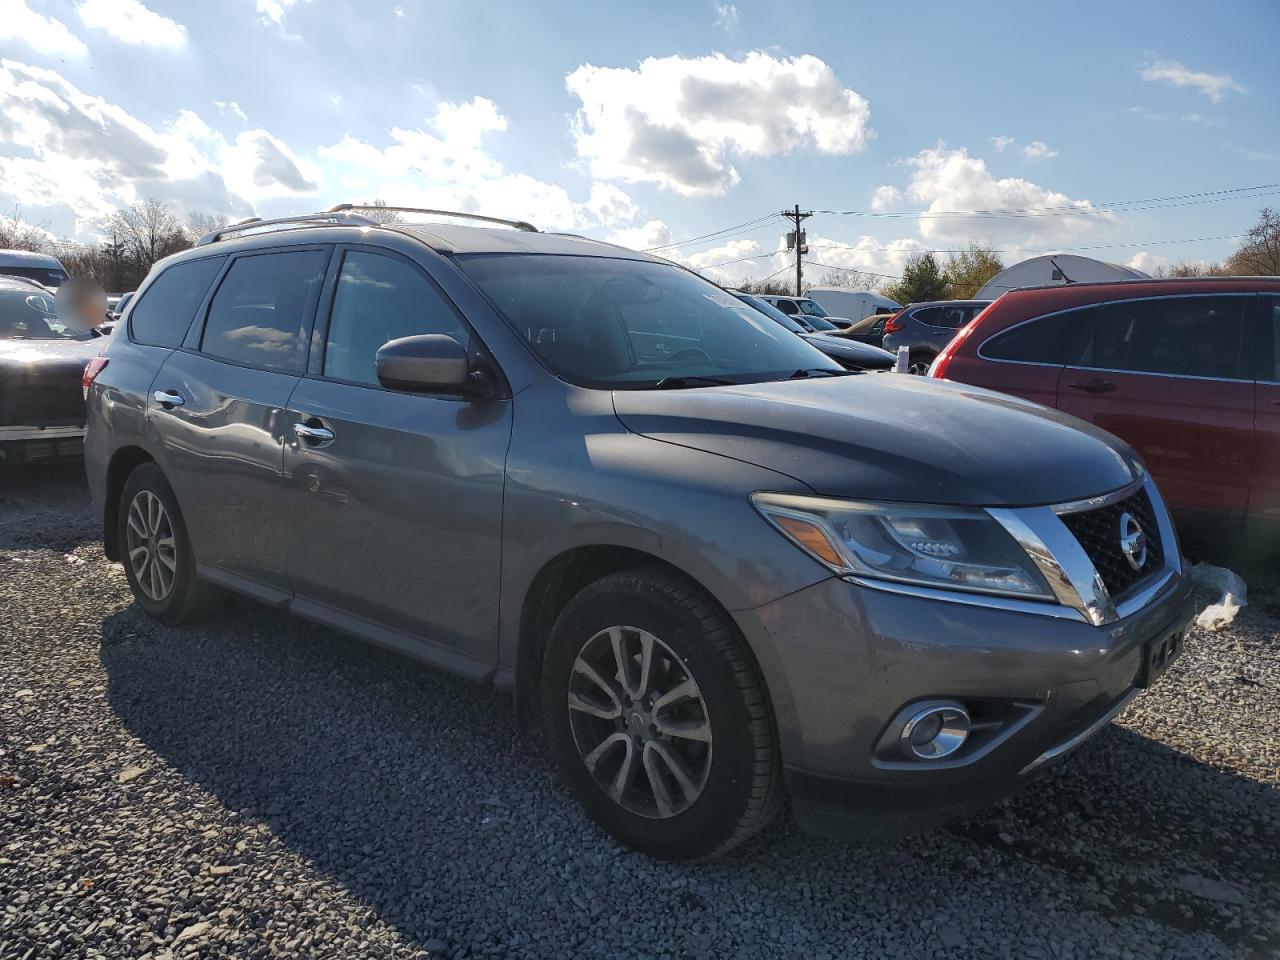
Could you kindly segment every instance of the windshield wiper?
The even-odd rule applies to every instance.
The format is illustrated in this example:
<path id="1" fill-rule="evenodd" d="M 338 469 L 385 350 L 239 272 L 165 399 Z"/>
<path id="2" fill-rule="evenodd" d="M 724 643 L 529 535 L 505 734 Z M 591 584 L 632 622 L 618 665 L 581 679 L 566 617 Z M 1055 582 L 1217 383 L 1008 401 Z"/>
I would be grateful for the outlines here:
<path id="1" fill-rule="evenodd" d="M 800 369 L 791 374 L 787 379 L 801 379 L 813 377 L 828 376 L 833 377 L 853 374 L 855 371 L 840 369 L 818 368 L 811 368 L 807 369 Z"/>
<path id="2" fill-rule="evenodd" d="M 673 376 L 660 379 L 654 385 L 654 389 L 665 389 L 684 388 L 702 386 L 733 385 L 734 381 L 722 378 L 703 376 Z"/>

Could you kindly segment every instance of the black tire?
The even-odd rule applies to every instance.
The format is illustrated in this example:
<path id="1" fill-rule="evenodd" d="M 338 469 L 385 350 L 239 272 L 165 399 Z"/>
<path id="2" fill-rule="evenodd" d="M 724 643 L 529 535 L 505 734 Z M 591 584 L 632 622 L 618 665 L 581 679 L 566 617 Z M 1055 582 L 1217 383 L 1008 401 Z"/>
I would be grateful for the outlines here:
<path id="1" fill-rule="evenodd" d="M 919 352 L 910 354 L 908 358 L 908 373 L 914 375 L 922 376 L 927 375 L 928 369 L 935 358 L 934 354 Z"/>
<path id="2" fill-rule="evenodd" d="M 565 783 L 592 819 L 625 844 L 648 855 L 670 860 L 699 860 L 721 856 L 765 827 L 780 807 L 784 797 L 776 735 L 766 694 L 754 663 L 735 626 L 709 596 L 695 584 L 660 567 L 642 567 L 609 575 L 584 588 L 563 610 L 551 631 L 541 677 L 542 716 L 547 737 Z M 576 738 L 575 729 L 568 703 L 571 682 L 582 683 L 574 663 L 600 633 L 618 625 L 648 632 L 681 661 L 666 660 L 671 668 L 693 679 L 701 694 L 696 709 L 705 716 L 711 731 L 701 791 L 686 809 L 667 816 L 644 816 L 615 801 L 589 771 Z M 653 737 L 684 750 L 699 746 L 653 733 Z M 642 785 L 655 795 L 651 776 L 641 764 Z M 620 732 L 628 732 L 625 719 L 587 722 L 620 724 Z"/>
<path id="3" fill-rule="evenodd" d="M 217 610 L 226 597 L 221 589 L 197 577 L 194 555 L 182 515 L 173 491 L 160 468 L 155 463 L 144 463 L 135 468 L 126 480 L 118 509 L 118 535 L 125 572 L 136 602 L 143 611 L 151 617 L 169 625 L 180 625 L 203 619 Z M 129 515 L 136 498 L 149 493 L 157 498 L 163 506 L 172 535 L 174 567 L 170 589 L 159 599 L 151 596 L 140 581 L 130 557 Z"/>

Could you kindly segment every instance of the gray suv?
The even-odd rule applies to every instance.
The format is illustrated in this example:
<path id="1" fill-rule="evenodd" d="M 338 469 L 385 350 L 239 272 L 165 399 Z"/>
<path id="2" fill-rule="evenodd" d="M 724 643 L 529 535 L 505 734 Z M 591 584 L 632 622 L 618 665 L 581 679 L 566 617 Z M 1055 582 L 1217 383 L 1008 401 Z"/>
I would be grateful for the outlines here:
<path id="1" fill-rule="evenodd" d="M 829 835 L 885 836 L 923 828 L 1012 789 L 1095 733 L 1158 677 L 1178 650 L 1193 607 L 1191 592 L 1162 500 L 1135 453 L 1116 438 L 1053 410 L 980 389 L 896 375 L 850 373 L 781 326 L 691 272 L 638 252 L 528 227 L 387 223 L 349 211 L 231 227 L 156 265 L 87 376 L 87 470 L 109 557 L 122 561 L 138 607 L 161 622 L 179 625 L 211 612 L 229 589 L 512 693 L 522 722 L 540 722 L 566 786 L 594 820 L 630 846 L 667 859 L 710 858 L 762 829 L 788 796 L 802 826 Z"/>
<path id="2" fill-rule="evenodd" d="M 908 373 L 925 376 L 934 359 L 965 325 L 989 305 L 990 301 L 940 301 L 909 304 L 883 324 L 883 347 L 896 355 L 901 346 L 908 346 Z"/>

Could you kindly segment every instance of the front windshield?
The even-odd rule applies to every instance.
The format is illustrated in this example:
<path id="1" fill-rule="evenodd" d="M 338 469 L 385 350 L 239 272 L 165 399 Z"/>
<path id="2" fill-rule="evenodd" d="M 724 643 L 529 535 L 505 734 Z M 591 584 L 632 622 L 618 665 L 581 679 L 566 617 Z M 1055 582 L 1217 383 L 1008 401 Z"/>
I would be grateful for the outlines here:
<path id="1" fill-rule="evenodd" d="M 824 332 L 838 329 L 835 324 L 815 315 L 806 315 L 804 319 L 816 332 Z"/>
<path id="2" fill-rule="evenodd" d="M 87 335 L 71 329 L 56 318 L 54 300 L 51 295 L 22 290 L 0 290 L 0 339 L 84 339 Z"/>
<path id="3" fill-rule="evenodd" d="M 809 315 L 825 318 L 829 316 L 827 312 L 817 301 L 810 299 L 804 299 L 797 302 L 802 312 Z"/>
<path id="4" fill-rule="evenodd" d="M 58 268 L 12 265 L 14 266 L 0 266 L 0 275 L 16 276 L 35 281 L 49 288 L 56 289 L 69 278 L 66 272 Z"/>
<path id="5" fill-rule="evenodd" d="M 659 386 L 701 386 L 783 379 L 802 371 L 842 373 L 842 368 L 805 342 L 725 291 L 678 267 L 645 261 L 585 256 L 522 254 L 474 254 L 455 257 L 459 266 L 554 372 L 580 385 L 611 389 L 644 389 Z"/>
<path id="6" fill-rule="evenodd" d="M 738 299 L 760 311 L 794 333 L 802 334 L 810 332 L 794 319 L 788 316 L 770 303 L 752 295 L 743 293 L 736 293 L 735 295 Z"/>

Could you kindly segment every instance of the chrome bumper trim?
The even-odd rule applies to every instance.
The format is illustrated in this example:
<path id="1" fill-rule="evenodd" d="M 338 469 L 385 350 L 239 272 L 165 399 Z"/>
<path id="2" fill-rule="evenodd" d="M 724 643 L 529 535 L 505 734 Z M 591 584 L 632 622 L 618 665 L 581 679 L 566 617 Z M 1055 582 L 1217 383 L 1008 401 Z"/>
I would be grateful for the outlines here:
<path id="1" fill-rule="evenodd" d="M 1019 776 L 1024 775 L 1038 768 L 1048 762 L 1071 752 L 1097 733 L 1108 724 L 1138 696 L 1144 691 L 1135 687 L 1126 694 L 1101 717 L 1084 730 L 1073 737 L 1044 752 L 1021 770 Z"/>
<path id="2" fill-rule="evenodd" d="M 86 430 L 84 426 L 42 427 L 35 426 L 5 426 L 0 428 L 0 442 L 11 441 L 60 439 L 81 437 L 85 436 Z"/>

